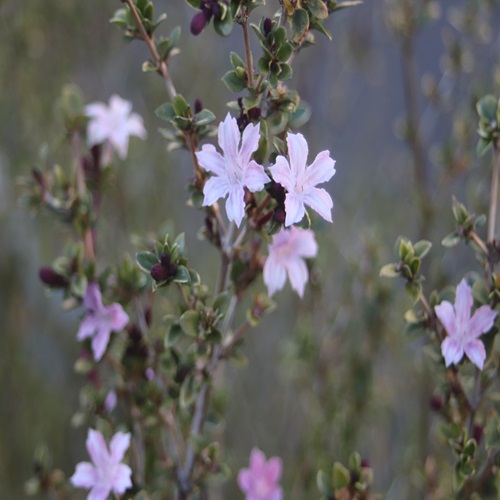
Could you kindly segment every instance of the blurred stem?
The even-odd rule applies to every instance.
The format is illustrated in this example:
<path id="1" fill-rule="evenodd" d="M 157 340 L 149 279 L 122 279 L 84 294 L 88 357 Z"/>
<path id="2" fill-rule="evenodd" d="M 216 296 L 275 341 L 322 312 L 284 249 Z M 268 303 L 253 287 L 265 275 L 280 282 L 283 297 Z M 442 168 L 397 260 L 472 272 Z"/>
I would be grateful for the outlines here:
<path id="1" fill-rule="evenodd" d="M 498 200 L 498 181 L 500 165 L 500 152 L 499 143 L 498 139 L 493 143 L 494 154 L 494 158 L 492 174 L 491 185 L 490 204 L 488 226 L 488 234 L 487 241 L 492 242 L 495 237 L 496 220 L 496 216 Z"/>
<path id="2" fill-rule="evenodd" d="M 407 116 L 406 123 L 407 132 L 406 133 L 407 141 L 412 153 L 414 168 L 414 173 L 421 220 L 420 238 L 425 237 L 428 232 L 428 226 L 433 214 L 433 210 L 430 199 L 430 194 L 428 184 L 428 173 L 426 167 L 425 149 L 420 131 L 419 122 L 418 83 L 419 79 L 414 46 L 414 30 L 402 37 L 401 52 L 402 50 L 402 70 L 406 112 Z M 414 15 L 411 11 L 408 15 L 412 16 Z"/>
<path id="3" fill-rule="evenodd" d="M 129 7 L 135 19 L 142 38 L 147 44 L 154 61 L 158 66 L 158 70 L 164 81 L 172 101 L 177 94 L 176 90 L 170 75 L 166 61 L 161 58 L 156 48 L 153 36 L 150 36 L 147 32 L 138 13 L 133 0 L 124 0 Z"/>
<path id="4" fill-rule="evenodd" d="M 470 235 L 471 239 L 476 243 L 483 253 L 487 256 L 488 254 L 488 250 L 484 242 L 477 234 L 474 230 L 470 233 Z"/>
<path id="5" fill-rule="evenodd" d="M 243 20 L 242 24 L 244 43 L 245 48 L 246 64 L 246 69 L 250 86 L 253 90 L 255 87 L 253 68 L 253 60 L 251 48 L 250 44 L 249 27 L 249 13 L 247 8 L 244 8 L 243 15 Z"/>

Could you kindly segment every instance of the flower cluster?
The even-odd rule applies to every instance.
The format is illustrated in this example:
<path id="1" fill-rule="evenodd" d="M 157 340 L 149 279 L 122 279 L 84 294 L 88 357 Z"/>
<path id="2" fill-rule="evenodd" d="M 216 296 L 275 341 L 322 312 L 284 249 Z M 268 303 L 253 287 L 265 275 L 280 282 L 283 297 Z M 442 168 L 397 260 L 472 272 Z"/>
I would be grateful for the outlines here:
<path id="1" fill-rule="evenodd" d="M 260 191 L 272 180 L 265 172 L 265 168 L 252 159 L 253 153 L 258 149 L 260 136 L 260 125 L 247 124 L 241 135 L 236 120 L 228 114 L 218 129 L 218 142 L 224 154 L 219 153 L 213 145 L 204 145 L 201 151 L 196 153 L 200 166 L 214 175 L 205 182 L 203 206 L 210 206 L 221 198 L 226 198 L 226 212 L 229 220 L 234 222 L 239 228 L 245 214 L 245 188 L 254 193 Z M 335 173 L 335 162 L 330 156 L 329 150 L 320 152 L 311 165 L 307 167 L 308 146 L 304 137 L 300 134 L 287 133 L 288 159 L 281 155 L 277 157 L 274 165 L 268 168 L 272 179 L 286 190 L 285 203 L 285 228 L 301 222 L 305 215 L 305 204 L 327 221 L 332 222 L 331 212 L 334 203 L 327 191 L 315 186 L 327 182 Z M 307 267 L 302 258 L 314 257 L 317 252 L 317 246 L 312 231 L 293 228 L 289 230 L 283 229 L 275 236 L 269 247 L 269 256 L 264 267 L 264 279 L 270 295 L 283 288 L 287 273 L 294 290 L 302 297 L 308 277 Z"/>

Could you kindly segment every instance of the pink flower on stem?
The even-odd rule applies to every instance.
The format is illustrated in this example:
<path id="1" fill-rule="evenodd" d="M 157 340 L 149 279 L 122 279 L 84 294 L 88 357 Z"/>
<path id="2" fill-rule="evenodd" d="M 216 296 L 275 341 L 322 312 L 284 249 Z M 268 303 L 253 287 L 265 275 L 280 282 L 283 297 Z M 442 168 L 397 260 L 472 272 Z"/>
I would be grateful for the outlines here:
<path id="1" fill-rule="evenodd" d="M 283 491 L 279 483 L 282 472 L 282 460 L 278 457 L 272 457 L 267 461 L 263 452 L 257 448 L 253 448 L 250 457 L 250 468 L 240 469 L 237 480 L 239 488 L 246 494 L 246 500 L 281 500 L 283 497 Z"/>
<path id="2" fill-rule="evenodd" d="M 487 304 L 478 308 L 471 317 L 471 310 L 473 303 L 472 290 L 463 278 L 456 290 L 456 294 L 454 306 L 449 301 L 444 301 L 435 307 L 436 314 L 446 330 L 447 334 L 441 345 L 441 349 L 447 367 L 460 362 L 464 354 L 482 371 L 486 354 L 483 343 L 477 337 L 489 331 L 493 325 L 498 312 L 491 309 Z"/>
<path id="3" fill-rule="evenodd" d="M 269 246 L 269 255 L 265 263 L 263 271 L 263 276 L 264 282 L 267 286 L 269 295 L 272 296 L 277 290 L 281 290 L 285 285 L 287 273 L 293 289 L 302 297 L 304 292 L 305 285 L 308 280 L 309 274 L 304 258 L 311 258 L 316 256 L 318 247 L 312 230 L 305 230 L 292 226 L 289 230 L 284 228 L 274 236 L 273 242 Z"/>
<path id="4" fill-rule="evenodd" d="M 77 340 L 84 340 L 85 338 L 92 337 L 91 344 L 95 361 L 99 361 L 102 357 L 108 344 L 111 332 L 117 332 L 123 329 L 127 325 L 129 318 L 120 304 L 115 303 L 105 307 L 102 303 L 101 292 L 98 283 L 89 283 L 86 292 L 84 299 L 84 305 L 87 310 L 87 314 L 82 321 L 77 334 Z"/>
<path id="5" fill-rule="evenodd" d="M 81 462 L 77 464 L 75 472 L 69 481 L 76 487 L 90 489 L 87 500 L 106 500 L 112 491 L 119 496 L 132 486 L 131 476 L 132 472 L 129 466 L 121 463 L 130 443 L 131 435 L 119 432 L 114 435 L 110 442 L 109 449 L 101 433 L 89 428 L 86 447 L 93 463 L 87 462 Z"/>
<path id="6" fill-rule="evenodd" d="M 205 184 L 203 206 L 210 206 L 220 198 L 228 197 L 226 204 L 226 211 L 229 220 L 234 221 L 239 228 L 245 212 L 244 191 L 245 187 L 252 192 L 260 191 L 271 180 L 265 173 L 263 167 L 250 158 L 257 149 L 260 136 L 260 125 L 248 124 L 241 135 L 235 119 L 228 113 L 224 121 L 219 124 L 218 133 L 218 141 L 223 152 L 222 156 L 213 145 L 204 145 L 201 151 L 196 153 L 199 164 L 206 170 L 214 174 Z"/>
<path id="7" fill-rule="evenodd" d="M 333 204 L 331 197 L 325 189 L 315 187 L 317 185 L 326 182 L 335 174 L 335 162 L 330 156 L 329 150 L 323 151 L 318 154 L 312 164 L 308 168 L 306 165 L 308 153 L 308 146 L 304 137 L 300 134 L 288 133 L 287 138 L 289 161 L 283 156 L 277 156 L 275 165 L 269 168 L 273 179 L 287 190 L 285 201 L 285 226 L 289 226 L 302 220 L 305 214 L 305 205 L 309 206 L 327 221 L 332 222 L 331 211 Z"/>
<path id="8" fill-rule="evenodd" d="M 109 106 L 101 102 L 92 103 L 85 107 L 85 113 L 90 119 L 87 128 L 87 137 L 89 147 L 99 144 L 106 143 L 107 147 L 103 155 L 103 164 L 109 164 L 112 159 L 112 154 L 110 146 L 115 149 L 121 159 L 126 159 L 128 148 L 129 137 L 133 135 L 145 139 L 147 134 L 143 124 L 142 117 L 136 113 L 131 113 L 132 107 L 131 103 L 121 98 L 117 95 L 112 95 L 109 101 Z"/>

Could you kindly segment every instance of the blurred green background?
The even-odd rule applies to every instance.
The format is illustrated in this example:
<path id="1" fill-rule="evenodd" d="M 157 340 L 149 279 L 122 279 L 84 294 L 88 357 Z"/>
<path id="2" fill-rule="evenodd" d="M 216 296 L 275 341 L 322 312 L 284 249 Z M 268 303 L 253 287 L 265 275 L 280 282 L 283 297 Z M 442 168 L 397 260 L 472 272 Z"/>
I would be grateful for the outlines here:
<path id="1" fill-rule="evenodd" d="M 248 336 L 246 351 L 250 362 L 243 368 L 228 367 L 220 373 L 219 383 L 228 400 L 225 428 L 219 431 L 225 455 L 234 473 L 246 463 L 252 446 L 283 458 L 285 498 L 316 498 L 315 474 L 318 468 L 346 458 L 355 448 L 374 465 L 376 490 L 386 493 L 388 499 L 423 498 L 427 494 L 421 472 L 435 454 L 437 463 L 448 451 L 435 438 L 437 422 L 427 404 L 436 384 L 425 353 L 425 340 L 405 337 L 403 314 L 411 305 L 404 295 L 402 284 L 378 278 L 380 266 L 394 259 L 392 248 L 398 235 L 432 239 L 434 246 L 427 268 L 426 290 L 458 282 L 465 269 L 474 268 L 474 261 L 463 247 L 445 253 L 439 242 L 453 227 L 450 198 L 455 195 L 477 213 L 487 212 L 490 157 L 479 159 L 475 156 L 476 99 L 486 93 L 500 94 L 500 1 L 367 1 L 361 6 L 337 13 L 327 23 L 334 41 L 316 34 L 317 45 L 298 55 L 290 85 L 311 105 L 312 118 L 301 131 L 307 137 L 311 155 L 329 148 L 338 170 L 328 187 L 334 199 L 334 224 L 319 226 L 320 253 L 310 289 L 302 302 L 287 289 L 276 296 L 279 308 Z M 77 352 L 78 313 L 63 313 L 59 294 L 47 294 L 38 279 L 38 269 L 59 255 L 72 234 L 43 215 L 35 216 L 17 205 L 16 178 L 28 175 L 33 166 L 67 161 L 63 129 L 53 107 L 65 84 L 78 84 L 88 102 L 107 101 L 114 92 L 131 101 L 150 132 L 146 143 L 132 138 L 128 160 L 118 164 L 99 230 L 99 255 L 108 263 L 134 251 L 129 235 L 157 231 L 167 220 L 186 232 L 190 261 L 208 282 L 214 279 L 215 250 L 195 237 L 203 216 L 187 206 L 184 189 L 193 168 L 185 151 L 167 152 L 153 110 L 168 99 L 160 78 L 140 72 L 147 55 L 145 45 L 123 42 L 120 32 L 107 22 L 121 1 L 0 0 L 0 277 L 0 499 L 25 498 L 23 484 L 32 474 L 35 447 L 46 443 L 54 464 L 70 476 L 76 463 L 84 457 L 85 430 L 71 428 L 70 418 L 78 408 L 78 392 L 84 381 L 72 371 Z M 167 12 L 166 32 L 181 24 L 181 55 L 174 59 L 171 69 L 177 89 L 192 103 L 197 97 L 222 120 L 227 111 L 226 102 L 235 98 L 219 80 L 229 68 L 228 51 L 242 52 L 242 37 L 237 25 L 229 39 L 218 38 L 211 26 L 196 38 L 189 33 L 189 23 L 195 12 L 184 2 L 155 1 L 156 12 Z M 234 479 L 224 489 L 214 488 L 214 497 L 237 498 Z M 280 7 L 275 0 L 254 15 L 254 22 Z"/>

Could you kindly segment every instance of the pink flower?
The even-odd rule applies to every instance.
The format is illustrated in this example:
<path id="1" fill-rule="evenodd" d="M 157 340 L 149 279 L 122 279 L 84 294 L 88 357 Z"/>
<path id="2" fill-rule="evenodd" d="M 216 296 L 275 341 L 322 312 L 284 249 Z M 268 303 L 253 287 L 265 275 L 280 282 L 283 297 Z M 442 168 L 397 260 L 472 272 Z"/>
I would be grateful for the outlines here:
<path id="1" fill-rule="evenodd" d="M 254 192 L 262 190 L 265 184 L 271 181 L 265 173 L 263 167 L 251 159 L 253 152 L 257 150 L 260 136 L 260 125 L 249 124 L 244 130 L 242 137 L 237 125 L 236 119 L 232 118 L 228 113 L 225 120 L 219 124 L 218 133 L 218 142 L 224 154 L 218 153 L 213 145 L 204 145 L 201 151 L 196 153 L 200 165 L 206 170 L 215 174 L 205 184 L 203 206 L 210 206 L 220 198 L 228 197 L 226 204 L 226 211 L 229 220 L 234 221 L 239 228 L 245 212 L 244 191 L 245 187 Z"/>
<path id="2" fill-rule="evenodd" d="M 114 390 L 110 390 L 107 395 L 104 401 L 104 407 L 107 413 L 111 413 L 115 408 L 117 404 L 118 400 L 117 394 Z"/>
<path id="3" fill-rule="evenodd" d="M 317 185 L 328 181 L 335 173 L 335 161 L 331 159 L 329 151 L 321 151 L 310 166 L 306 167 L 308 152 L 308 144 L 302 135 L 288 133 L 287 137 L 288 153 L 290 162 L 283 156 L 277 156 L 275 165 L 269 168 L 273 179 L 287 190 L 285 201 L 285 226 L 289 226 L 302 220 L 305 213 L 304 205 L 308 205 L 327 221 L 332 222 L 331 211 L 333 204 L 331 197 L 325 189 L 314 187 Z"/>
<path id="4" fill-rule="evenodd" d="M 119 432 L 114 435 L 110 441 L 109 450 L 101 433 L 89 428 L 86 446 L 93 463 L 87 462 L 81 462 L 77 464 L 75 472 L 70 480 L 75 487 L 80 488 L 91 489 L 88 495 L 87 500 L 106 500 L 112 491 L 119 496 L 132 486 L 131 477 L 132 472 L 129 466 L 122 464 L 123 457 L 130 444 L 131 435 Z"/>
<path id="5" fill-rule="evenodd" d="M 498 313 L 486 305 L 479 307 L 471 318 L 471 311 L 473 300 L 471 289 L 463 278 L 456 290 L 456 295 L 454 307 L 449 301 L 444 301 L 435 307 L 435 312 L 448 334 L 441 344 L 442 353 L 445 359 L 446 366 L 459 363 L 465 354 L 479 369 L 483 369 L 486 354 L 484 344 L 477 338 L 490 330 Z"/>
<path id="6" fill-rule="evenodd" d="M 85 112 L 90 118 L 87 128 L 88 143 L 89 147 L 106 142 L 108 146 L 103 155 L 103 164 L 109 164 L 112 159 L 112 155 L 109 145 L 115 149 L 121 159 L 125 159 L 127 155 L 129 137 L 133 135 L 145 139 L 147 134 L 141 116 L 136 113 L 131 113 L 132 105 L 129 101 L 124 100 L 117 95 L 112 95 L 109 101 L 109 106 L 101 102 L 92 103 L 85 107 Z"/>
<path id="7" fill-rule="evenodd" d="M 94 355 L 94 360 L 99 361 L 102 357 L 108 344 L 111 332 L 117 332 L 123 329 L 127 325 L 129 318 L 120 304 L 115 303 L 105 307 L 102 303 L 101 292 L 98 283 L 89 283 L 86 292 L 84 299 L 84 305 L 87 310 L 87 314 L 81 324 L 77 334 L 77 339 L 82 340 L 92 336 L 92 348 Z"/>
<path id="8" fill-rule="evenodd" d="M 283 491 L 278 483 L 282 473 L 282 460 L 278 457 L 272 457 L 266 463 L 266 458 L 262 451 L 257 448 L 253 448 L 250 457 L 250 467 L 239 470 L 237 481 L 240 488 L 246 495 L 246 500 L 281 500 L 283 497 Z"/>
<path id="9" fill-rule="evenodd" d="M 277 290 L 281 290 L 285 284 L 287 274 L 293 289 L 302 297 L 304 292 L 305 285 L 308 280 L 309 274 L 304 258 L 311 258 L 316 256 L 318 247 L 312 230 L 304 230 L 293 226 L 288 230 L 284 228 L 274 236 L 273 243 L 269 245 L 269 255 L 265 263 L 263 271 L 263 279 L 268 288 L 269 295 L 272 296 Z"/>

